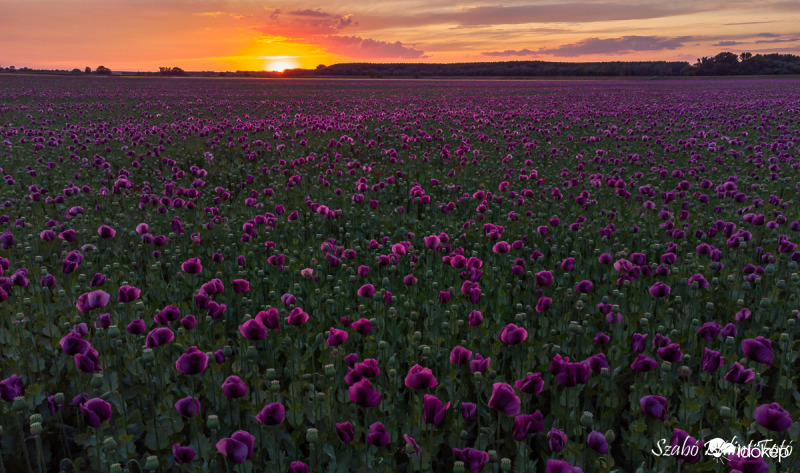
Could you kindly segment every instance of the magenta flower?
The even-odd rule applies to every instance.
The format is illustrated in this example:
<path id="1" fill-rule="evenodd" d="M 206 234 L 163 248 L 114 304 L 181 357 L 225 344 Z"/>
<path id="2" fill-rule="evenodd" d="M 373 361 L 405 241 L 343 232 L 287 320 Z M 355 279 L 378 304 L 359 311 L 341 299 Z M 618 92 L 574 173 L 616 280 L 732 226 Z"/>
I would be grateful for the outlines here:
<path id="1" fill-rule="evenodd" d="M 667 412 L 667 401 L 665 397 L 654 395 L 648 395 L 640 398 L 640 408 L 644 414 L 655 419 L 666 420 Z"/>
<path id="2" fill-rule="evenodd" d="M 103 422 L 111 419 L 112 415 L 111 405 L 107 402 L 99 398 L 94 398 L 80 404 L 80 406 L 82 417 L 87 426 L 94 428 L 99 428 Z"/>
<path id="3" fill-rule="evenodd" d="M 250 291 L 250 286 L 248 281 L 243 279 L 235 279 L 232 281 L 233 291 L 237 294 L 242 294 Z"/>
<path id="4" fill-rule="evenodd" d="M 76 307 L 81 312 L 89 311 L 98 308 L 102 308 L 106 306 L 110 299 L 110 295 L 102 290 L 96 290 L 80 295 Z"/>
<path id="5" fill-rule="evenodd" d="M 515 385 L 518 390 L 530 394 L 538 394 L 542 392 L 544 385 L 544 381 L 542 378 L 540 373 L 531 373 L 524 378 L 516 381 Z"/>
<path id="6" fill-rule="evenodd" d="M 671 291 L 670 287 L 664 283 L 660 281 L 658 281 L 651 286 L 649 290 L 650 295 L 657 298 L 661 298 L 665 297 L 669 295 Z"/>
<path id="7" fill-rule="evenodd" d="M 439 426 L 443 423 L 447 411 L 452 403 L 448 402 L 444 405 L 437 397 L 431 395 L 425 394 L 423 398 L 423 418 L 425 423 Z"/>
<path id="8" fill-rule="evenodd" d="M 367 436 L 367 443 L 374 445 L 378 447 L 383 447 L 387 445 L 390 441 L 390 437 L 384 425 L 380 422 L 376 422 L 369 426 L 369 432 Z"/>
<path id="9" fill-rule="evenodd" d="M 533 433 L 539 433 L 544 432 L 543 415 L 537 410 L 534 414 L 521 414 L 515 417 L 512 432 L 513 439 L 517 441 L 522 441 L 529 435 Z"/>
<path id="10" fill-rule="evenodd" d="M 196 451 L 189 447 L 184 447 L 177 443 L 175 443 L 172 448 L 172 452 L 175 459 L 176 464 L 182 465 L 191 463 L 195 457 L 197 453 Z"/>
<path id="11" fill-rule="evenodd" d="M 375 290 L 374 286 L 371 284 L 364 284 L 357 290 L 357 294 L 362 297 L 373 297 Z"/>
<path id="12" fill-rule="evenodd" d="M 199 400 L 197 398 L 189 396 L 178 400 L 174 406 L 177 412 L 182 416 L 187 418 L 191 418 L 200 413 L 201 407 Z"/>
<path id="13" fill-rule="evenodd" d="M 330 347 L 341 345 L 348 337 L 347 331 L 338 329 L 331 327 L 327 342 Z"/>
<path id="14" fill-rule="evenodd" d="M 761 336 L 759 336 L 754 339 L 746 339 L 742 341 L 742 348 L 746 357 L 754 361 L 771 366 L 773 361 L 773 352 L 771 340 Z"/>
<path id="15" fill-rule="evenodd" d="M 548 445 L 552 452 L 556 453 L 562 451 L 568 442 L 568 438 L 566 434 L 562 431 L 553 427 L 548 434 Z"/>
<path id="16" fill-rule="evenodd" d="M 348 444 L 352 442 L 355 438 L 355 434 L 353 425 L 349 422 L 345 422 L 343 423 L 336 423 L 337 434 L 339 438 L 343 443 Z"/>
<path id="17" fill-rule="evenodd" d="M 165 327 L 158 327 L 149 332 L 146 338 L 146 348 L 153 348 L 164 345 L 173 341 L 175 337 L 173 332 L 169 328 Z"/>
<path id="18" fill-rule="evenodd" d="M 243 324 L 239 326 L 239 330 L 242 335 L 245 339 L 252 340 L 262 340 L 266 339 L 267 335 L 267 330 L 265 326 L 257 319 L 250 319 Z"/>
<path id="19" fill-rule="evenodd" d="M 457 346 L 452 349 L 450 356 L 450 364 L 464 365 L 468 364 L 468 362 L 472 355 L 471 351 L 461 346 Z"/>
<path id="20" fill-rule="evenodd" d="M 193 375 L 201 373 L 205 370 L 208 364 L 209 358 L 207 354 L 201 351 L 195 346 L 190 346 L 176 361 L 175 365 L 178 370 L 187 375 Z"/>
<path id="21" fill-rule="evenodd" d="M 202 264 L 200 258 L 194 257 L 187 260 L 181 264 L 181 270 L 186 273 L 191 274 L 196 274 L 201 273 L 203 269 Z"/>
<path id="22" fill-rule="evenodd" d="M 141 294 L 141 290 L 135 287 L 127 285 L 124 285 L 119 288 L 118 293 L 118 302 L 131 302 L 139 298 Z"/>
<path id="23" fill-rule="evenodd" d="M 287 322 L 289 325 L 298 326 L 305 324 L 309 319 L 309 314 L 303 311 L 303 309 L 299 307 L 295 307 L 295 308 L 291 310 L 287 318 Z"/>
<path id="24" fill-rule="evenodd" d="M 423 389 L 436 387 L 439 384 L 437 380 L 430 369 L 417 364 L 411 367 L 404 381 L 406 386 L 415 389 Z"/>
<path id="25" fill-rule="evenodd" d="M 348 390 L 348 394 L 351 401 L 362 407 L 375 407 L 380 403 L 381 397 L 379 393 L 374 389 L 368 379 L 364 378 L 350 386 Z"/>
<path id="26" fill-rule="evenodd" d="M 781 432 L 790 428 L 793 423 L 791 415 L 778 403 L 771 403 L 761 405 L 755 408 L 754 416 L 757 423 L 768 430 Z"/>
<path id="27" fill-rule="evenodd" d="M 510 417 L 518 415 L 520 411 L 520 400 L 511 386 L 505 383 L 494 383 L 492 389 L 492 393 L 488 403 L 489 407 L 498 409 Z"/>
<path id="28" fill-rule="evenodd" d="M 489 456 L 487 452 L 469 448 L 459 449 L 453 448 L 452 451 L 456 460 L 463 462 L 468 473 L 479 473 L 483 470 L 484 464 L 489 461 Z"/>
<path id="29" fill-rule="evenodd" d="M 236 464 L 242 464 L 253 456 L 253 446 L 255 441 L 255 437 L 245 431 L 240 430 L 233 433 L 230 438 L 224 438 L 217 442 L 216 447 L 218 452 L 225 456 Z"/>
<path id="30" fill-rule="evenodd" d="M 25 390 L 22 378 L 13 373 L 10 377 L 0 381 L 0 398 L 8 402 L 13 402 L 15 397 L 24 396 Z"/>
<path id="31" fill-rule="evenodd" d="M 108 239 L 112 238 L 116 235 L 116 231 L 114 229 L 107 225 L 102 225 L 98 228 L 97 232 L 100 237 L 104 239 Z"/>
<path id="32" fill-rule="evenodd" d="M 285 418 L 285 408 L 281 402 L 275 402 L 265 406 L 256 416 L 256 419 L 262 424 L 270 426 L 278 425 L 284 422 Z"/>
<path id="33" fill-rule="evenodd" d="M 224 394 L 228 399 L 235 398 L 239 398 L 244 396 L 248 393 L 248 388 L 245 382 L 241 380 L 238 376 L 232 375 L 225 379 L 221 387 Z"/>
<path id="34" fill-rule="evenodd" d="M 498 339 L 504 343 L 508 345 L 516 345 L 526 340 L 528 336 L 527 330 L 514 324 L 508 324 L 503 328 L 499 334 Z"/>

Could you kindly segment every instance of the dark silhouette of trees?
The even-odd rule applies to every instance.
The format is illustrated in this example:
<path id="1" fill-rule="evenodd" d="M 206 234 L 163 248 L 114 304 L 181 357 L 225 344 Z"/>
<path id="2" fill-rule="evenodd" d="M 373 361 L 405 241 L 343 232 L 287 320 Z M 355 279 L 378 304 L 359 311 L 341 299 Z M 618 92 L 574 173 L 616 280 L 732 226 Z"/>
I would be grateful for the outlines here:
<path id="1" fill-rule="evenodd" d="M 84 73 L 87 74 L 91 74 L 92 70 L 91 67 L 87 66 L 86 66 L 84 70 Z"/>
<path id="2" fill-rule="evenodd" d="M 112 71 L 108 68 L 102 65 L 101 65 L 96 68 L 95 73 L 95 74 L 100 75 L 111 75 Z"/>
<path id="3" fill-rule="evenodd" d="M 182 68 L 178 67 L 159 67 L 159 71 L 162 76 L 185 76 L 186 74 Z"/>

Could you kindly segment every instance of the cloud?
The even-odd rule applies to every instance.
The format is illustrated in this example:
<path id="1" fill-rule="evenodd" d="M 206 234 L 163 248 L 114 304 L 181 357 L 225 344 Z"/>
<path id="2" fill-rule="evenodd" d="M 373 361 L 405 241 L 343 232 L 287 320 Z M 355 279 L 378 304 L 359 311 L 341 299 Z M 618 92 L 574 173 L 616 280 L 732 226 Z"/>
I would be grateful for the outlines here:
<path id="1" fill-rule="evenodd" d="M 195 13 L 196 16 L 212 17 L 229 16 L 237 20 L 240 20 L 245 17 L 242 15 L 229 12 L 219 11 L 213 11 L 211 12 L 207 12 Z"/>
<path id="2" fill-rule="evenodd" d="M 520 50 L 508 50 L 502 51 L 484 52 L 480 53 L 485 56 L 528 56 L 540 54 L 539 52 L 526 49 Z"/>
<path id="3" fill-rule="evenodd" d="M 767 32 L 763 32 L 756 35 L 756 36 L 760 37 L 771 38 L 776 38 L 780 36 L 779 34 Z"/>
<path id="4" fill-rule="evenodd" d="M 744 44 L 745 43 L 733 40 L 725 40 L 712 44 L 712 46 L 719 47 L 735 46 L 736 45 Z"/>
<path id="5" fill-rule="evenodd" d="M 357 25 L 352 14 L 338 15 L 318 9 L 307 9 L 284 12 L 279 9 L 274 9 L 267 19 L 266 24 L 255 27 L 258 32 L 268 35 L 276 35 L 295 38 L 316 35 L 337 34 L 348 27 Z"/>
<path id="6" fill-rule="evenodd" d="M 393 43 L 389 42 L 355 36 L 326 35 L 312 37 L 309 41 L 314 44 L 318 44 L 329 52 L 332 53 L 359 59 L 421 59 L 426 57 L 424 51 L 403 45 L 399 40 Z"/>
<path id="7" fill-rule="evenodd" d="M 587 38 L 577 42 L 563 45 L 553 48 L 541 48 L 535 51 L 529 49 L 488 52 L 481 53 L 486 56 L 513 56 L 550 55 L 560 57 L 575 57 L 584 55 L 603 54 L 621 54 L 639 51 L 675 50 L 694 38 L 688 36 L 670 38 L 654 36 L 626 36 L 618 38 Z"/>
<path id="8" fill-rule="evenodd" d="M 754 42 L 757 44 L 767 44 L 778 43 L 791 42 L 798 41 L 799 38 L 774 38 L 770 39 L 764 40 L 758 40 Z"/>

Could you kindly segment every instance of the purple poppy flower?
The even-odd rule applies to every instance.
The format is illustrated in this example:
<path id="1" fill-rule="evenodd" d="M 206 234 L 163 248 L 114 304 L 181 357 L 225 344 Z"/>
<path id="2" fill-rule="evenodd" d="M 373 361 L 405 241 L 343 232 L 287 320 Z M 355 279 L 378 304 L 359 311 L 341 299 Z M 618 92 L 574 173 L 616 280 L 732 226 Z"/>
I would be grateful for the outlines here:
<path id="1" fill-rule="evenodd" d="M 563 460 L 551 459 L 547 459 L 545 473 L 583 473 L 579 467 L 575 467 Z"/>
<path id="2" fill-rule="evenodd" d="M 659 364 L 654 360 L 643 354 L 639 354 L 636 358 L 631 365 L 631 370 L 638 372 L 644 372 L 654 370 Z"/>
<path id="3" fill-rule="evenodd" d="M 106 239 L 112 238 L 116 235 L 116 231 L 114 229 L 107 225 L 102 225 L 98 228 L 97 232 L 98 234 L 101 238 Z"/>
<path id="4" fill-rule="evenodd" d="M 791 415 L 778 403 L 770 403 L 761 405 L 755 408 L 754 416 L 757 423 L 768 430 L 781 432 L 786 430 L 791 427 L 793 423 Z"/>
<path id="5" fill-rule="evenodd" d="M 372 333 L 373 329 L 372 325 L 369 319 L 363 318 L 351 323 L 351 327 L 358 333 L 364 336 L 368 335 Z"/>
<path id="6" fill-rule="evenodd" d="M 196 257 L 194 257 L 187 260 L 181 264 L 181 270 L 186 273 L 191 274 L 196 274 L 201 273 L 203 269 L 201 259 Z"/>
<path id="7" fill-rule="evenodd" d="M 285 306 L 291 306 L 295 304 L 296 304 L 296 298 L 293 294 L 286 293 L 281 296 L 281 303 Z"/>
<path id="8" fill-rule="evenodd" d="M 182 416 L 187 418 L 191 418 L 200 413 L 201 407 L 199 399 L 189 396 L 178 400 L 175 404 L 175 408 L 178 413 Z"/>
<path id="9" fill-rule="evenodd" d="M 698 285 L 697 287 L 700 289 L 706 289 L 710 284 L 705 278 L 704 276 L 698 273 L 691 276 L 688 280 L 688 285 L 691 286 L 696 282 Z"/>
<path id="10" fill-rule="evenodd" d="M 256 420 L 265 425 L 271 426 L 278 425 L 284 422 L 286 416 L 285 413 L 285 408 L 283 404 L 279 402 L 275 402 L 266 405 L 256 416 Z"/>
<path id="11" fill-rule="evenodd" d="M 117 300 L 124 303 L 133 301 L 139 298 L 141 294 L 141 290 L 135 287 L 127 285 L 124 285 L 119 288 L 118 292 L 118 296 Z"/>
<path id="12" fill-rule="evenodd" d="M 338 329 L 331 327 L 327 342 L 330 347 L 341 345 L 348 337 L 347 331 Z"/>
<path id="13" fill-rule="evenodd" d="M 527 330 L 514 324 L 505 325 L 499 334 L 498 339 L 504 343 L 508 345 L 516 345 L 522 342 L 527 339 L 528 334 Z"/>
<path id="14" fill-rule="evenodd" d="M 536 312 L 541 312 L 545 311 L 551 307 L 552 303 L 552 299 L 548 297 L 542 296 L 538 300 L 535 308 Z"/>
<path id="15" fill-rule="evenodd" d="M 742 341 L 742 348 L 746 357 L 754 361 L 771 366 L 773 361 L 773 352 L 771 340 L 761 336 L 759 336 L 754 339 L 746 339 Z"/>
<path id="16" fill-rule="evenodd" d="M 240 430 L 233 433 L 230 438 L 224 438 L 217 442 L 216 447 L 218 452 L 222 454 L 236 464 L 242 464 L 248 459 L 252 458 L 253 452 L 253 446 L 255 441 L 255 437 L 245 431 Z"/>
<path id="17" fill-rule="evenodd" d="M 287 322 L 289 325 L 298 326 L 305 324 L 309 320 L 309 316 L 301 307 L 296 307 L 291 310 L 287 318 Z"/>
<path id="18" fill-rule="evenodd" d="M 703 441 L 698 441 L 683 430 L 674 428 L 670 443 L 670 447 L 680 452 L 677 457 L 683 462 L 693 464 L 698 462 L 702 451 Z"/>
<path id="19" fill-rule="evenodd" d="M 77 309 L 82 312 L 89 311 L 98 308 L 102 308 L 106 306 L 110 299 L 110 295 L 102 290 L 96 290 L 91 292 L 85 293 L 79 296 L 76 306 Z"/>
<path id="20" fill-rule="evenodd" d="M 0 398 L 8 402 L 13 402 L 15 397 L 24 396 L 25 389 L 22 378 L 15 374 L 10 375 L 12 376 L 0 381 Z"/>
<path id="21" fill-rule="evenodd" d="M 257 319 L 250 319 L 243 324 L 239 326 L 239 330 L 241 334 L 245 339 L 252 340 L 262 340 L 266 339 L 267 335 L 267 330 L 261 322 Z"/>
<path id="22" fill-rule="evenodd" d="M 494 383 L 492 389 L 492 393 L 488 403 L 489 407 L 498 409 L 510 417 L 518 415 L 520 411 L 520 399 L 515 393 L 513 388 L 509 385 L 505 383 Z"/>
<path id="23" fill-rule="evenodd" d="M 303 462 L 299 461 L 292 461 L 288 469 L 288 473 L 309 473 L 309 468 L 307 464 Z"/>
<path id="24" fill-rule="evenodd" d="M 651 286 L 649 290 L 650 295 L 657 298 L 661 298 L 665 297 L 669 295 L 671 291 L 670 287 L 664 283 L 660 281 L 658 281 Z"/>
<path id="25" fill-rule="evenodd" d="M 703 371 L 712 372 L 716 371 L 723 363 L 723 359 L 721 356 L 720 352 L 708 349 L 707 347 L 704 347 L 704 353 L 703 357 L 701 361 L 701 368 Z"/>
<path id="26" fill-rule="evenodd" d="M 675 343 L 668 344 L 670 345 L 662 347 L 657 350 L 657 355 L 661 358 L 671 363 L 674 363 L 681 360 L 683 357 L 679 344 Z"/>
<path id="27" fill-rule="evenodd" d="M 239 398 L 244 396 L 248 393 L 248 388 L 244 381 L 242 381 L 238 376 L 232 375 L 226 378 L 221 386 L 222 390 L 224 394 L 227 398 Z"/>
<path id="28" fill-rule="evenodd" d="M 492 358 L 484 358 L 480 353 L 476 353 L 474 360 L 470 360 L 469 363 L 470 369 L 472 373 L 478 372 L 485 373 L 488 368 Z"/>
<path id="29" fill-rule="evenodd" d="M 547 287 L 552 285 L 554 281 L 554 277 L 550 271 L 540 271 L 535 274 L 536 286 Z"/>
<path id="30" fill-rule="evenodd" d="M 99 361 L 99 354 L 97 350 L 89 346 L 89 349 L 84 353 L 76 353 L 73 357 L 76 368 L 83 372 L 92 373 L 102 371 Z"/>
<path id="31" fill-rule="evenodd" d="M 171 323 L 180 319 L 180 310 L 176 306 L 172 305 L 168 305 L 153 317 L 156 324 L 167 326 L 171 324 Z"/>
<path id="32" fill-rule="evenodd" d="M 752 369 L 745 369 L 743 365 L 739 364 L 738 362 L 734 362 L 731 368 L 725 376 L 724 379 L 732 383 L 739 384 L 745 384 L 752 381 L 756 375 Z"/>
<path id="33" fill-rule="evenodd" d="M 728 458 L 728 467 L 732 469 L 730 473 L 768 473 L 770 468 L 768 463 L 764 460 L 763 456 L 746 456 L 730 455 Z"/>
<path id="34" fill-rule="evenodd" d="M 453 448 L 452 451 L 456 460 L 463 462 L 468 473 L 479 473 L 483 470 L 484 464 L 489 461 L 489 456 L 487 452 L 469 448 L 459 449 Z"/>
<path id="35" fill-rule="evenodd" d="M 90 287 L 97 287 L 101 286 L 105 283 L 106 279 L 104 275 L 100 273 L 96 273 L 90 282 Z"/>
<path id="36" fill-rule="evenodd" d="M 472 356 L 472 352 L 462 346 L 455 346 L 451 352 L 450 357 L 450 363 L 460 365 L 467 365 L 469 360 Z"/>
<path id="37" fill-rule="evenodd" d="M 440 426 L 444 420 L 447 411 L 452 403 L 448 402 L 444 406 L 442 403 L 437 397 L 431 395 L 425 394 L 423 398 L 423 418 L 425 423 Z"/>
<path id="38" fill-rule="evenodd" d="M 481 312 L 477 310 L 472 310 L 474 311 L 471 311 L 468 317 L 469 326 L 474 327 L 480 325 L 483 320 L 483 317 Z"/>
<path id="39" fill-rule="evenodd" d="M 477 407 L 476 404 L 468 402 L 462 402 L 461 407 L 463 419 L 467 420 L 472 419 L 475 415 L 477 411 Z"/>
<path id="40" fill-rule="evenodd" d="M 655 419 L 666 420 L 667 412 L 667 401 L 665 397 L 654 395 L 648 395 L 640 398 L 640 405 L 642 412 L 646 415 Z"/>
<path id="41" fill-rule="evenodd" d="M 436 387 L 438 385 L 438 381 L 429 368 L 423 367 L 417 364 L 411 367 L 404 381 L 405 385 L 413 389 L 423 389 Z"/>
<path id="42" fill-rule="evenodd" d="M 580 293 L 587 293 L 591 292 L 594 286 L 593 282 L 588 280 L 587 280 L 583 280 L 576 284 L 576 291 Z"/>
<path id="43" fill-rule="evenodd" d="M 367 443 L 374 445 L 378 447 L 383 447 L 387 445 L 390 441 L 390 437 L 383 423 L 379 422 L 375 422 L 369 426 L 369 432 L 367 436 Z"/>
<path id="44" fill-rule="evenodd" d="M 410 456 L 419 456 L 422 452 L 422 448 L 418 444 L 414 438 L 404 433 L 404 438 L 406 442 L 406 448 L 405 452 Z"/>
<path id="45" fill-rule="evenodd" d="M 352 442 L 355 438 L 355 434 L 353 425 L 349 422 L 345 422 L 343 423 L 336 423 L 337 434 L 339 438 L 343 443 L 348 444 Z"/>
<path id="46" fill-rule="evenodd" d="M 606 439 L 604 434 L 596 431 L 592 431 L 587 438 L 587 446 L 598 453 L 604 455 L 608 453 L 609 448 L 608 443 Z"/>
<path id="47" fill-rule="evenodd" d="M 129 323 L 126 328 L 127 332 L 134 335 L 140 335 L 146 332 L 146 323 L 144 319 L 135 319 Z"/>
<path id="48" fill-rule="evenodd" d="M 350 400 L 360 406 L 365 407 L 376 407 L 380 402 L 381 398 L 380 394 L 374 389 L 368 379 L 364 378 L 349 387 L 348 392 Z"/>
<path id="49" fill-rule="evenodd" d="M 567 443 L 568 439 L 567 435 L 562 431 L 553 427 L 550 431 L 548 435 L 548 443 L 549 447 L 552 452 L 557 453 L 563 450 Z"/>
<path id="50" fill-rule="evenodd" d="M 112 413 L 111 405 L 105 401 L 99 398 L 92 398 L 83 403 L 80 404 L 80 406 L 82 417 L 86 425 L 93 428 L 99 428 L 103 422 L 111 419 Z"/>
<path id="51" fill-rule="evenodd" d="M 41 277 L 40 281 L 40 285 L 43 287 L 52 287 L 56 285 L 56 281 L 54 276 L 53 275 L 48 273 Z"/>
<path id="52" fill-rule="evenodd" d="M 180 324 L 184 329 L 188 330 L 192 330 L 196 327 L 197 323 L 197 318 L 193 315 L 190 314 L 180 319 Z"/>
<path id="53" fill-rule="evenodd" d="M 544 381 L 542 378 L 540 373 L 529 373 L 525 378 L 515 381 L 515 385 L 518 390 L 530 394 L 538 394 L 542 392 L 544 385 Z"/>
<path id="54" fill-rule="evenodd" d="M 647 334 L 634 333 L 632 337 L 631 348 L 632 352 L 639 353 L 643 352 L 646 346 L 646 340 Z"/>
<path id="55" fill-rule="evenodd" d="M 532 414 L 521 414 L 515 417 L 512 432 L 513 437 L 515 441 L 522 441 L 529 435 L 533 433 L 539 433 L 544 432 L 543 417 L 541 412 L 537 411 Z"/>
<path id="56" fill-rule="evenodd" d="M 719 324 L 715 322 L 706 322 L 699 328 L 697 332 L 699 337 L 703 338 L 707 341 L 711 341 L 712 339 L 717 337 L 719 333 L 721 328 Z"/>
<path id="57" fill-rule="evenodd" d="M 201 351 L 195 346 L 191 346 L 175 362 L 176 369 L 187 375 L 195 375 L 203 372 L 206 368 L 208 364 L 209 358 L 207 354 Z"/>
<path id="58" fill-rule="evenodd" d="M 248 281 L 243 279 L 234 279 L 232 282 L 233 291 L 237 294 L 242 294 L 250 291 L 250 286 Z"/>
<path id="59" fill-rule="evenodd" d="M 357 294 L 362 297 L 371 297 L 375 295 L 375 288 L 376 287 L 371 284 L 365 284 L 359 288 L 358 289 Z"/>
<path id="60" fill-rule="evenodd" d="M 172 446 L 172 452 L 175 459 L 176 464 L 182 465 L 191 463 L 195 457 L 197 453 L 196 451 L 189 447 L 184 447 L 177 443 Z"/>

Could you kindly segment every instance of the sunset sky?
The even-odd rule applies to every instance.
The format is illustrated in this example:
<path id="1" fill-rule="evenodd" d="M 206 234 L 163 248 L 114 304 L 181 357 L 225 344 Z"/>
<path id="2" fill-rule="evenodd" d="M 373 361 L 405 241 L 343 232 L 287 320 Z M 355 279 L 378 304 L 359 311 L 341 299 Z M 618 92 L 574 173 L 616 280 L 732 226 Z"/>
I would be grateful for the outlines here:
<path id="1" fill-rule="evenodd" d="M 618 60 L 683 60 L 694 63 L 698 56 L 710 56 L 722 51 L 762 53 L 777 52 L 800 53 L 800 5 L 799 1 L 675 0 L 613 1 L 497 0 L 466 2 L 451 0 L 388 0 L 327 2 L 323 3 L 237 0 L 0 0 L 0 66 L 66 69 L 103 66 L 119 71 L 156 71 L 159 66 L 177 66 L 189 71 L 280 70 L 290 67 L 306 67 L 343 62 L 463 62 L 520 60 L 589 61 Z"/>

